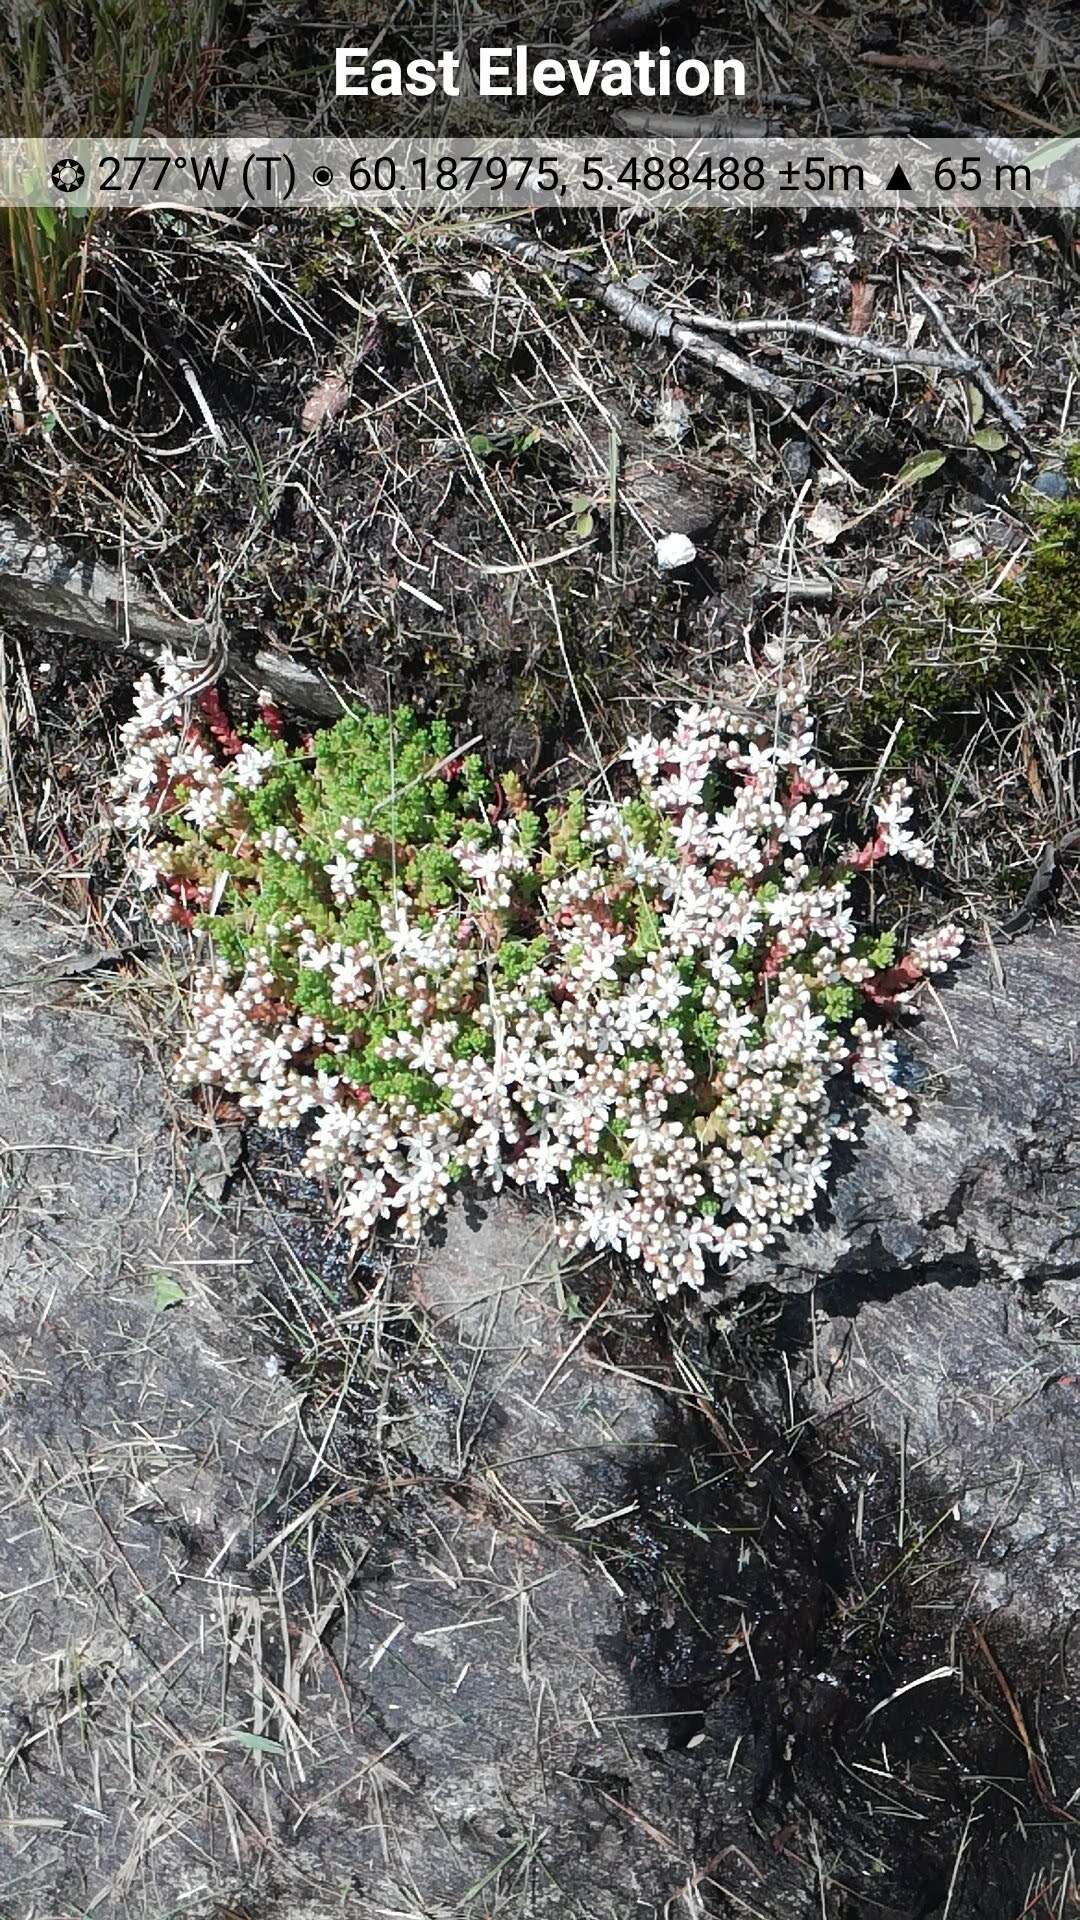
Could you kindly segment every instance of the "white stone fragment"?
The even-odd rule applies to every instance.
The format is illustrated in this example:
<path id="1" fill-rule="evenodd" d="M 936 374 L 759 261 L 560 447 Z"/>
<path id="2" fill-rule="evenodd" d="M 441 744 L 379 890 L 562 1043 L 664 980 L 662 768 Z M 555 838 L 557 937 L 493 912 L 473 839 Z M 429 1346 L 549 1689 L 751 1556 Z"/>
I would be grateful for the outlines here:
<path id="1" fill-rule="evenodd" d="M 697 553 L 696 545 L 683 533 L 672 533 L 662 537 L 656 542 L 655 555 L 657 565 L 661 571 L 673 571 L 690 564 L 695 560 Z"/>

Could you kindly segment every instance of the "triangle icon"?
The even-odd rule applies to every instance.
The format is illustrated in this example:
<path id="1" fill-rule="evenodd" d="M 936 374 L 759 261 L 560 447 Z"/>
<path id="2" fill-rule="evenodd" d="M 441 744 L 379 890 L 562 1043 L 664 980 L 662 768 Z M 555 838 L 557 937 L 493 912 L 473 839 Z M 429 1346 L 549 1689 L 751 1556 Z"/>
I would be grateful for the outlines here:
<path id="1" fill-rule="evenodd" d="M 898 163 L 886 184 L 886 191 L 911 191 L 913 187 L 902 167 L 903 166 Z"/>

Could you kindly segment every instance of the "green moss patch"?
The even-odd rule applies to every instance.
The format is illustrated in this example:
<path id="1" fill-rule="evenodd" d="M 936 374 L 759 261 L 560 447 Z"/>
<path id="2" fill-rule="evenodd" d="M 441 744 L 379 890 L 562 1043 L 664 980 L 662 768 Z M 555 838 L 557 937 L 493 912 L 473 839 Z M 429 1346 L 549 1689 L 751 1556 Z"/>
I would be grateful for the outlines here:
<path id="1" fill-rule="evenodd" d="M 973 581 L 965 590 L 951 585 L 921 606 L 882 615 L 867 625 L 856 641 L 860 679 L 844 714 L 847 734 L 862 751 L 878 753 L 896 730 L 893 757 L 901 765 L 921 756 L 953 753 L 973 734 L 990 695 L 1007 695 L 1020 681 L 1074 679 L 1080 672 L 1080 501 L 1069 501 L 1040 509 L 1033 545 L 1017 578 L 1007 583 L 995 600 L 979 601 Z M 852 650 L 851 636 L 840 634 L 833 645 L 849 661 Z"/>

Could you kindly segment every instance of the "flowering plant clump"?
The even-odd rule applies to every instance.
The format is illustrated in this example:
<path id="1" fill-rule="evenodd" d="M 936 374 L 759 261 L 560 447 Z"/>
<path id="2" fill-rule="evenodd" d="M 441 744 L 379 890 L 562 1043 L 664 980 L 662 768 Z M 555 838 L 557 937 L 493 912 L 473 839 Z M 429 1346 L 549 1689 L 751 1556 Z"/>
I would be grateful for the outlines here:
<path id="1" fill-rule="evenodd" d="M 842 1071 L 896 1114 L 907 1108 L 883 1014 L 957 954 L 962 936 L 950 925 L 897 953 L 894 935 L 860 935 L 852 911 L 854 876 L 890 854 L 929 864 L 929 851 L 911 832 L 907 789 L 898 781 L 881 800 L 872 837 L 832 865 L 814 861 L 843 782 L 818 762 L 807 716 L 788 702 L 770 727 L 718 706 L 685 709 L 668 739 L 645 734 L 628 745 L 628 797 L 575 795 L 538 813 L 513 774 L 491 782 L 477 757 L 456 757 L 445 725 L 357 712 L 292 747 L 270 702 L 242 739 L 213 691 L 186 704 L 178 665 L 166 661 L 163 687 L 141 682 L 115 795 L 117 821 L 136 836 L 135 865 L 142 887 L 158 892 L 157 916 L 209 932 L 213 957 L 196 978 L 193 1030 L 178 1064 L 183 1080 L 226 1088 L 267 1127 L 307 1127 L 306 1169 L 334 1177 L 342 1217 L 358 1241 L 384 1219 L 413 1236 L 466 1175 L 543 1191 L 560 1182 L 570 1199 L 562 1236 L 574 1248 L 620 1249 L 644 1265 L 660 1297 L 703 1282 L 708 1257 L 723 1264 L 760 1248 L 813 1207 L 844 1124 L 830 1104 L 831 1084 Z"/>

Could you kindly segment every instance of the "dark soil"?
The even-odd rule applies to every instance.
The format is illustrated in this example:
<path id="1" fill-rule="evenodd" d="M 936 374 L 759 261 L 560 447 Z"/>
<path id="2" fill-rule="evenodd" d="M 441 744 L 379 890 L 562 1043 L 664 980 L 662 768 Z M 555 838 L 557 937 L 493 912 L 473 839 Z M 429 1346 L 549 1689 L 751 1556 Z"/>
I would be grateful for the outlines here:
<path id="1" fill-rule="evenodd" d="M 996 637 L 1004 582 L 1040 534 L 1039 499 L 1017 483 L 1068 456 L 1057 432 L 1069 387 L 1075 288 L 1054 245 L 1007 216 L 942 236 L 918 214 L 899 233 L 878 220 L 738 214 L 676 218 L 607 230 L 603 217 L 542 220 L 551 247 L 602 242 L 608 269 L 703 311 L 777 311 L 848 327 L 856 282 L 900 322 L 896 275 L 913 274 L 977 320 L 976 342 L 994 376 L 1022 400 L 1038 450 L 979 451 L 962 385 L 865 365 L 841 371 L 835 350 L 808 342 L 748 344 L 797 378 L 797 420 L 641 347 L 586 302 L 489 257 L 475 241 L 401 245 L 394 260 L 349 221 L 282 220 L 273 232 L 241 218 L 225 242 L 191 222 L 151 234 L 135 222 L 104 233 L 88 297 L 88 323 L 121 435 L 80 422 L 78 463 L 64 436 L 11 438 L 7 450 L 7 500 L 75 548 L 123 566 L 246 654 L 275 647 L 332 676 L 351 698 L 442 713 L 493 762 L 523 768 L 535 787 L 577 781 L 646 719 L 648 708 L 725 686 L 742 698 L 781 655 L 810 677 L 828 748 L 859 786 L 887 752 L 917 783 L 926 814 L 940 813 L 939 864 L 979 907 L 1022 897 L 1041 846 L 1064 835 L 1073 816 L 1074 670 L 1044 644 L 1013 647 L 1005 674 Z M 91 699 L 76 647 L 42 660 L 41 697 L 78 712 Z M 311 435 L 299 426 L 304 401 L 331 370 L 345 379 L 346 409 Z M 700 558 L 680 575 L 661 575 L 653 551 L 659 533 L 690 525 Z M 806 530 L 814 500 L 838 503 L 850 529 L 826 547 Z M 656 431 L 657 410 L 674 392 L 689 409 L 690 437 L 673 446 Z M 939 450 L 948 458 L 928 482 L 896 492 L 892 481 L 915 453 Z M 181 368 L 189 363 L 224 438 L 215 452 Z M 801 605 L 802 579 L 815 581 L 826 601 Z M 591 535 L 577 531 L 581 500 L 590 504 Z M 613 445 L 619 471 L 613 516 L 609 494 Z"/>

